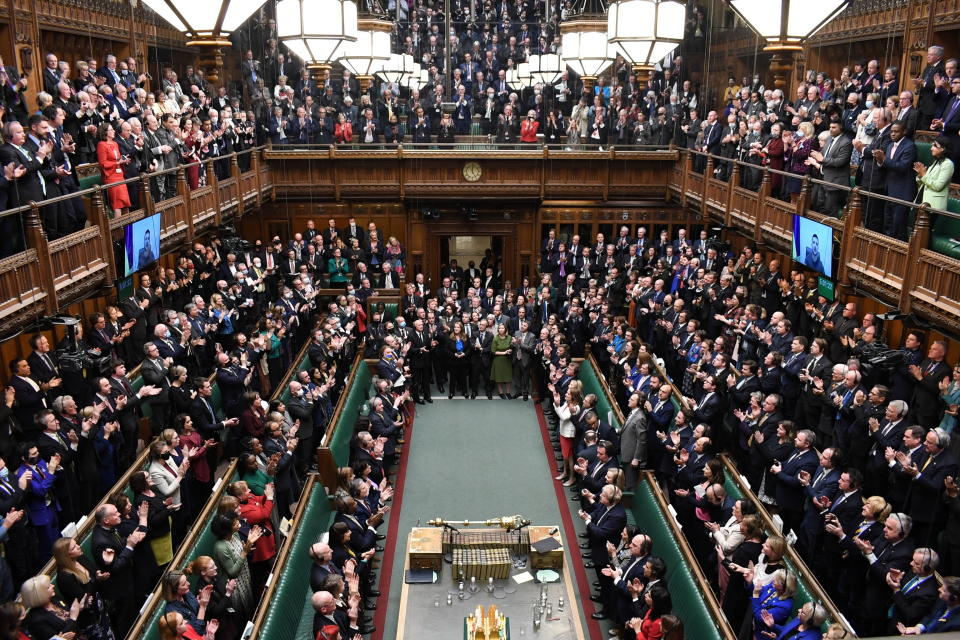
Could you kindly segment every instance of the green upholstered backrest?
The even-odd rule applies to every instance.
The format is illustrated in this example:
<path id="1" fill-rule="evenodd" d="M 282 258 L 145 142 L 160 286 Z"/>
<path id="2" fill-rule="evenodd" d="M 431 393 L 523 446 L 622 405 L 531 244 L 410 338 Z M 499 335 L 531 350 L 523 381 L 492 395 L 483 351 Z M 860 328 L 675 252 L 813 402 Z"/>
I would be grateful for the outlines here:
<path id="1" fill-rule="evenodd" d="M 931 142 L 916 142 L 915 145 L 916 149 L 917 161 L 929 166 L 933 160 L 931 148 Z"/>
<path id="2" fill-rule="evenodd" d="M 392 302 L 390 303 L 385 303 L 384 308 L 386 313 L 396 318 L 399 313 L 399 304 Z"/>
<path id="3" fill-rule="evenodd" d="M 366 362 L 362 358 L 354 361 L 357 368 L 354 377 L 352 385 L 343 392 L 347 395 L 330 441 L 326 444 L 331 450 L 336 466 L 345 466 L 349 464 L 349 449 L 350 441 L 353 435 L 353 427 L 361 413 L 368 398 L 372 374 Z"/>
<path id="4" fill-rule="evenodd" d="M 960 248 L 954 240 L 960 239 L 960 218 L 956 218 L 945 215 L 937 215 L 930 236 L 930 249 L 947 256 L 960 259 Z M 947 205 L 947 210 L 954 213 L 960 214 L 960 199 L 954 198 L 948 198 Z"/>
<path id="5" fill-rule="evenodd" d="M 635 522 L 642 523 L 641 530 L 653 539 L 652 555 L 661 557 L 667 565 L 667 585 L 673 604 L 673 613 L 682 620 L 687 638 L 695 638 L 699 640 L 721 640 L 722 636 L 705 604 L 697 581 L 686 562 L 666 518 L 671 516 L 663 511 L 654 497 L 649 483 L 645 481 L 638 484 L 633 497 L 631 508 Z M 704 585 L 704 589 L 709 589 L 709 585 Z"/>
<path id="6" fill-rule="evenodd" d="M 210 510 L 208 519 L 196 522 L 190 531 L 198 531 L 197 535 L 177 569 L 182 569 L 199 556 L 204 555 L 213 557 L 214 543 L 217 541 L 211 530 L 210 524 L 217 513 L 217 508 Z M 150 615 L 149 623 L 144 627 L 143 632 L 140 636 L 143 640 L 159 640 L 158 621 L 164 610 L 166 604 L 161 597 L 157 602 L 157 606 L 151 611 L 146 611 L 142 615 Z M 228 478 L 222 480 L 229 484 L 239 479 L 235 468 Z M 211 494 L 211 500 L 216 499 L 219 503 L 219 496 L 224 495 L 220 492 L 216 491 Z"/>
<path id="7" fill-rule="evenodd" d="M 303 357 L 296 367 L 294 375 L 289 380 L 293 380 L 300 371 L 308 370 L 310 367 L 310 361 L 306 352 Z M 289 388 L 286 384 L 279 397 L 280 401 L 286 404 L 290 399 Z"/>
<path id="8" fill-rule="evenodd" d="M 619 430 L 622 426 L 614 413 L 605 393 L 601 379 L 593 365 L 591 360 L 585 359 L 580 365 L 578 372 L 578 379 L 583 383 L 583 395 L 595 394 L 597 398 L 597 413 L 601 420 L 610 422 L 613 427 Z"/>
<path id="9" fill-rule="evenodd" d="M 302 628 L 304 617 L 310 630 L 312 620 L 312 611 L 307 611 L 311 595 L 308 549 L 329 529 L 333 519 L 333 512 L 330 499 L 321 483 L 317 482 L 310 494 L 308 504 L 298 525 L 290 534 L 293 538 L 287 565 L 273 577 L 279 582 L 271 600 L 258 637 L 264 640 L 297 640 L 306 636 L 298 635 L 298 629 Z"/>

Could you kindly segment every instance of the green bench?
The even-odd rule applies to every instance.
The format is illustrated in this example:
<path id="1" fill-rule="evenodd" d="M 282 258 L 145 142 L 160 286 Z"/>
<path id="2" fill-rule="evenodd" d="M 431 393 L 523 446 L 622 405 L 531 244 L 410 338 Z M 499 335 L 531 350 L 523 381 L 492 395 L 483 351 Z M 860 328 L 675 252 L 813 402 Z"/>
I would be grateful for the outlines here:
<path id="1" fill-rule="evenodd" d="M 307 503 L 302 516 L 298 518 L 285 544 L 288 548 L 275 566 L 272 580 L 255 615 L 252 634 L 248 640 L 255 640 L 261 637 L 271 640 L 295 640 L 312 637 L 313 610 L 310 601 L 311 597 L 309 547 L 317 542 L 329 529 L 334 517 L 331 501 L 321 483 L 311 481 L 301 497 Z"/>
<path id="2" fill-rule="evenodd" d="M 322 445 L 330 449 L 334 462 L 337 467 L 349 465 L 350 443 L 354 433 L 354 426 L 357 420 L 364 411 L 368 409 L 367 404 L 372 381 L 372 373 L 359 351 L 353 362 L 354 371 L 352 372 L 353 378 L 341 399 L 342 405 L 329 440 Z"/>
<path id="3" fill-rule="evenodd" d="M 952 258 L 960 259 L 960 222 L 960 218 L 955 218 L 942 215 L 938 215 L 933 225 L 930 236 L 930 249 L 936 252 Z M 948 198 L 947 210 L 960 216 L 960 198 Z"/>
<path id="4" fill-rule="evenodd" d="M 603 420 L 605 420 L 619 432 L 622 427 L 618 414 L 609 400 L 607 383 L 597 369 L 594 359 L 590 357 L 583 360 L 578 371 L 578 378 L 583 383 L 584 396 L 591 393 L 595 394 L 597 398 L 597 403 L 596 407 L 598 416 Z"/>

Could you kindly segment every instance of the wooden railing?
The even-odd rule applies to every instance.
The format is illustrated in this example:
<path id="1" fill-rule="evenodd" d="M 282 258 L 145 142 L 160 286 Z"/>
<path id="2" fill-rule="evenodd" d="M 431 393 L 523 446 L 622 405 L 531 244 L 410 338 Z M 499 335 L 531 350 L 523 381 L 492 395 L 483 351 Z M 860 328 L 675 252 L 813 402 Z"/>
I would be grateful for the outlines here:
<path id="1" fill-rule="evenodd" d="M 954 330 L 960 330 L 960 259 L 930 250 L 932 214 L 957 219 L 958 214 L 862 191 L 858 188 L 833 185 L 803 176 L 800 192 L 791 202 L 778 198 L 771 188 L 772 179 L 779 174 L 782 180 L 791 174 L 739 161 L 683 150 L 679 161 L 668 173 L 668 196 L 700 214 L 704 220 L 725 225 L 759 244 L 790 256 L 793 237 L 793 215 L 801 215 L 830 226 L 840 249 L 835 278 L 841 289 L 859 288 L 904 313 L 913 312 Z M 868 198 L 907 207 L 908 218 L 914 220 L 909 240 L 901 241 L 865 227 L 863 223 L 864 200 Z M 811 209 L 812 196 L 818 185 L 846 191 L 846 204 L 838 217 L 828 216 Z M 741 185 L 740 177 L 747 171 L 761 174 L 760 187 L 756 192 Z M 725 167 L 729 177 L 725 181 L 714 175 L 715 167 Z M 702 172 L 695 170 L 695 164 L 704 167 Z"/>
<path id="2" fill-rule="evenodd" d="M 49 240 L 41 225 L 41 205 L 33 203 L 19 208 L 0 212 L 0 217 L 17 216 L 21 219 L 26 250 L 0 260 L 0 336 L 14 327 L 27 324 L 41 316 L 54 314 L 102 287 L 112 284 L 123 272 L 123 264 L 115 264 L 114 241 L 123 241 L 123 226 L 158 212 L 161 216 L 161 252 L 165 253 L 190 243 L 208 228 L 218 224 L 228 215 L 238 220 L 245 211 L 272 197 L 272 183 L 269 165 L 261 160 L 262 148 L 232 154 L 221 161 L 230 162 L 231 174 L 226 180 L 217 182 L 211 158 L 202 168 L 210 181 L 206 186 L 189 191 L 184 166 L 125 180 L 128 190 L 138 190 L 142 207 L 118 217 L 108 210 L 106 188 L 99 185 L 79 192 L 43 201 L 42 206 L 58 204 L 76 198 L 81 198 L 88 213 L 89 225 L 79 231 L 54 240 Z M 155 203 L 149 189 L 150 180 L 171 173 L 177 174 L 177 194 L 165 200 Z M 250 155 L 249 170 L 241 174 L 237 155 Z"/>

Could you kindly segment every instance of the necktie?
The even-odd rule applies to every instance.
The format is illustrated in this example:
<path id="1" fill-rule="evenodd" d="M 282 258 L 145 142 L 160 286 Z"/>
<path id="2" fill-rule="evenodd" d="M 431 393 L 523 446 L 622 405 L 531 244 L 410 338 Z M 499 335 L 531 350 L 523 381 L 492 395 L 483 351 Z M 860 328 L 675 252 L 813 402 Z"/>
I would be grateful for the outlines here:
<path id="1" fill-rule="evenodd" d="M 933 456 L 928 456 L 926 460 L 921 468 L 921 472 L 925 470 L 929 465 L 934 458 Z"/>
<path id="2" fill-rule="evenodd" d="M 818 475 L 815 480 L 813 484 L 815 486 L 819 484 L 825 478 L 828 473 L 828 469 L 823 469 Z"/>

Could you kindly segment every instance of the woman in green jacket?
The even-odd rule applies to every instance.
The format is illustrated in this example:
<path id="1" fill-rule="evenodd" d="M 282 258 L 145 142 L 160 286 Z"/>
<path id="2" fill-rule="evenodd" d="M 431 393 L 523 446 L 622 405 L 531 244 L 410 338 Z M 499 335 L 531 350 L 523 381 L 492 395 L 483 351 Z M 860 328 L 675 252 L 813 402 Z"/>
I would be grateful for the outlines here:
<path id="1" fill-rule="evenodd" d="M 946 210 L 950 182 L 954 171 L 954 163 L 949 159 L 950 151 L 950 140 L 943 135 L 934 140 L 931 146 L 933 161 L 928 168 L 919 162 L 914 163 L 914 169 L 917 174 L 917 184 L 923 188 L 921 202 L 927 204 L 932 208 Z"/>

